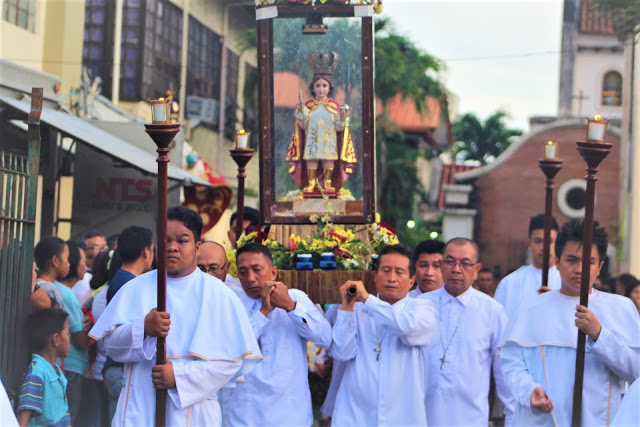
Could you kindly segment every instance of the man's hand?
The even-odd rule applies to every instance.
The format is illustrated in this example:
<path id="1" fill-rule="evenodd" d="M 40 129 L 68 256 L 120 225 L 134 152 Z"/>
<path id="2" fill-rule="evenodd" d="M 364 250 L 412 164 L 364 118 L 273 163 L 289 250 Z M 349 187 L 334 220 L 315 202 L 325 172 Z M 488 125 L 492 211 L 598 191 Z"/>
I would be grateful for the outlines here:
<path id="1" fill-rule="evenodd" d="M 86 317 L 82 320 L 82 329 L 85 333 L 89 333 L 92 328 L 94 325 L 93 321 L 90 318 Z"/>
<path id="2" fill-rule="evenodd" d="M 273 286 L 273 290 L 271 294 L 271 302 L 274 307 L 281 308 L 288 312 L 293 311 L 296 307 L 296 303 L 289 295 L 287 286 L 281 282 L 269 282 Z"/>
<path id="3" fill-rule="evenodd" d="M 342 299 L 342 305 L 341 309 L 345 311 L 353 311 L 353 308 L 356 302 L 365 302 L 369 295 L 361 281 L 347 281 L 341 286 L 340 291 Z M 356 295 L 349 295 L 348 289 L 355 286 L 356 290 Z"/>
<path id="4" fill-rule="evenodd" d="M 260 310 L 262 314 L 266 317 L 272 312 L 275 307 L 274 306 L 271 300 L 271 295 L 274 290 L 273 282 L 267 282 L 266 286 L 262 290 L 261 294 L 262 302 L 262 306 Z"/>
<path id="5" fill-rule="evenodd" d="M 166 360 L 166 363 L 162 365 L 157 365 L 152 368 L 152 383 L 156 389 L 166 389 L 175 388 L 176 386 L 175 378 L 172 363 L 170 360 Z"/>
<path id="6" fill-rule="evenodd" d="M 168 335 L 170 327 L 170 317 L 169 313 L 165 312 L 158 312 L 156 308 L 154 308 L 145 316 L 144 325 L 144 329 L 145 337 L 149 336 L 154 337 L 165 337 Z"/>
<path id="7" fill-rule="evenodd" d="M 581 305 L 577 305 L 575 317 L 576 317 L 575 324 L 580 330 L 590 337 L 593 341 L 597 341 L 598 338 L 602 329 L 602 325 L 594 314 L 586 307 Z"/>
<path id="8" fill-rule="evenodd" d="M 531 395 L 530 401 L 531 403 L 531 407 L 542 413 L 550 413 L 553 409 L 553 402 L 548 397 L 542 387 L 538 387 L 534 389 Z"/>

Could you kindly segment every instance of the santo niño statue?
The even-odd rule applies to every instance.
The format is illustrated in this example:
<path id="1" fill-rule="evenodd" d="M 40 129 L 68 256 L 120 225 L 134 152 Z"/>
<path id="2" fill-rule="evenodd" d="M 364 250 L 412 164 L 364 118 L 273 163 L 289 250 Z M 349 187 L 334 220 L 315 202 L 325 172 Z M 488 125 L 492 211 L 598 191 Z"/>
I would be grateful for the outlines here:
<path id="1" fill-rule="evenodd" d="M 333 90 L 332 75 L 338 63 L 339 57 L 335 52 L 323 53 L 315 52 L 309 55 L 309 61 L 314 73 L 309 89 L 313 98 L 303 103 L 301 94 L 295 114 L 296 122 L 285 160 L 290 164 L 289 173 L 302 191 L 303 196 L 313 193 L 319 193 L 316 182 L 316 178 L 327 195 L 336 195 L 358 161 L 349 129 L 349 106 L 342 105 L 330 98 Z"/>

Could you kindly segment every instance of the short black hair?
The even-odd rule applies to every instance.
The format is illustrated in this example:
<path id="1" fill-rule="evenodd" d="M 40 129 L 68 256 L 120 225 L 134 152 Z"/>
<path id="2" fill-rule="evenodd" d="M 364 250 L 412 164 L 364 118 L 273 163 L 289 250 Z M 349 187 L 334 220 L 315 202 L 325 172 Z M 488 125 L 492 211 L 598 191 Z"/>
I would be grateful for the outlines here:
<path id="1" fill-rule="evenodd" d="M 383 256 L 389 254 L 399 254 L 404 256 L 408 258 L 410 271 L 410 276 L 413 277 L 415 273 L 415 269 L 412 260 L 413 258 L 411 249 L 403 245 L 399 244 L 393 245 L 387 245 L 382 248 L 378 254 L 378 261 L 375 265 L 375 269 L 376 273 L 377 273 Z"/>
<path id="2" fill-rule="evenodd" d="M 203 221 L 199 214 L 193 210 L 182 206 L 168 208 L 167 219 L 170 220 L 175 220 L 183 223 L 185 227 L 192 231 L 194 237 L 194 241 L 197 242 L 201 240 L 201 234 L 203 226 Z"/>
<path id="3" fill-rule="evenodd" d="M 94 230 L 91 230 L 84 234 L 83 239 L 84 244 L 86 245 L 86 241 L 94 237 L 100 237 L 104 238 L 105 236 L 101 233 L 98 232 Z"/>
<path id="4" fill-rule="evenodd" d="M 583 242 L 584 220 L 580 218 L 574 218 L 565 222 L 558 233 L 555 244 L 555 250 L 556 256 L 560 259 L 567 242 L 574 241 Z M 593 228 L 592 245 L 596 245 L 600 262 L 605 260 L 608 243 L 608 239 L 607 234 L 604 228 L 599 227 L 599 221 L 593 221 Z"/>
<path id="5" fill-rule="evenodd" d="M 453 244 L 458 246 L 462 246 L 466 244 L 470 244 L 474 249 L 476 253 L 476 262 L 479 262 L 479 250 L 477 244 L 471 239 L 463 237 L 457 237 L 450 239 L 445 245 L 443 253 L 444 251 L 445 253 L 449 245 Z"/>
<path id="6" fill-rule="evenodd" d="M 27 318 L 25 324 L 25 330 L 28 344 L 32 353 L 37 353 L 44 349 L 48 344 L 50 336 L 56 333 L 60 333 L 64 328 L 64 323 L 67 319 L 68 315 L 64 310 L 48 308 L 34 311 Z"/>
<path id="7" fill-rule="evenodd" d="M 122 263 L 130 263 L 136 261 L 142 255 L 145 248 L 150 248 L 152 244 L 152 239 L 153 235 L 151 230 L 145 227 L 133 225 L 124 229 L 119 235 L 117 241 L 117 249 Z"/>
<path id="8" fill-rule="evenodd" d="M 627 283 L 625 285 L 625 296 L 629 298 L 631 297 L 631 293 L 636 287 L 640 286 L 640 282 L 633 276 L 629 274 L 628 275 L 634 280 Z"/>
<path id="9" fill-rule="evenodd" d="M 115 249 L 116 246 L 118 241 L 119 235 L 120 234 L 114 234 L 110 236 L 106 239 L 106 240 L 108 248 L 111 250 Z"/>
<path id="10" fill-rule="evenodd" d="M 260 244 L 261 243 L 250 242 L 239 248 L 236 253 L 236 261 L 238 260 L 240 255 L 245 252 L 256 253 L 260 253 L 264 255 L 269 260 L 272 265 L 273 263 L 272 253 L 269 248 L 264 245 Z"/>
<path id="11" fill-rule="evenodd" d="M 82 250 L 82 246 L 75 242 L 71 241 L 66 241 L 67 245 L 69 248 L 69 254 L 68 258 L 69 264 L 69 273 L 61 280 L 67 280 L 76 278 L 80 280 L 83 278 L 78 276 L 78 267 L 80 262 L 81 256 L 80 250 Z"/>
<path id="12" fill-rule="evenodd" d="M 93 289 L 97 289 L 104 284 L 109 282 L 115 273 L 121 266 L 122 264 L 118 255 L 118 250 L 112 251 L 105 250 L 97 254 L 94 258 L 92 276 L 90 283 L 90 287 Z"/>
<path id="13" fill-rule="evenodd" d="M 244 207 L 243 212 L 243 221 L 250 221 L 249 225 L 255 226 L 260 224 L 260 215 L 258 210 L 254 208 L 250 207 Z M 230 222 L 231 227 L 237 216 L 237 212 L 235 212 L 231 215 Z"/>
<path id="14" fill-rule="evenodd" d="M 618 282 L 621 284 L 626 288 L 624 289 L 628 289 L 631 287 L 636 287 L 634 286 L 637 282 L 637 278 L 633 275 L 629 273 L 621 273 L 616 279 L 616 285 Z"/>
<path id="15" fill-rule="evenodd" d="M 38 271 L 42 272 L 47 270 L 52 266 L 51 261 L 54 256 L 60 256 L 63 251 L 66 244 L 65 241 L 57 237 L 50 236 L 41 239 L 35 247 L 34 252 L 34 258 Z"/>
<path id="16" fill-rule="evenodd" d="M 528 235 L 530 238 L 533 231 L 539 229 L 544 229 L 544 220 L 545 214 L 536 214 L 538 215 L 531 216 L 529 224 Z M 551 229 L 558 231 L 559 227 L 555 217 L 551 216 Z"/>
<path id="17" fill-rule="evenodd" d="M 493 277 L 493 274 L 490 269 L 489 269 L 485 267 L 483 267 L 478 273 L 478 274 L 483 273 L 491 273 Z"/>
<path id="18" fill-rule="evenodd" d="M 415 248 L 413 252 L 413 260 L 414 266 L 417 262 L 419 257 L 423 254 L 443 254 L 445 244 L 441 241 L 432 239 L 428 239 L 420 242 Z"/>

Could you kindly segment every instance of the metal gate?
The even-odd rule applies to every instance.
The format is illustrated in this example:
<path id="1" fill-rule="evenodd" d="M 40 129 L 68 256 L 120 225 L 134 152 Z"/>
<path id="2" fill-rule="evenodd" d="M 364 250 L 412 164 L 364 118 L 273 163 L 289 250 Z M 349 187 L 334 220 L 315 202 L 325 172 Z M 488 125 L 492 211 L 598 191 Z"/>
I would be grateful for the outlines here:
<path id="1" fill-rule="evenodd" d="M 27 120 L 28 130 L 28 155 L 23 155 L 0 150 L 0 376 L 4 385 L 12 398 L 18 390 L 22 375 L 29 361 L 29 355 L 26 347 L 23 323 L 30 310 L 30 304 L 37 190 L 37 183 L 40 154 L 40 135 L 39 124 L 42 105 L 43 90 L 34 88 L 32 92 L 31 112 Z"/>

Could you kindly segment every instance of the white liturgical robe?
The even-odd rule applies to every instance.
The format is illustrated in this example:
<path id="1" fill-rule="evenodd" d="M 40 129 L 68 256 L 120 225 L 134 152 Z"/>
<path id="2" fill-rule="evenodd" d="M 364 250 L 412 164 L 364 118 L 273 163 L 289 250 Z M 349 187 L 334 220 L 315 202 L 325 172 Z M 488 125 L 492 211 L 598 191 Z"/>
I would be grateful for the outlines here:
<path id="1" fill-rule="evenodd" d="M 636 380 L 625 394 L 620 407 L 610 427 L 637 427 L 640 423 L 640 380 Z"/>
<path id="2" fill-rule="evenodd" d="M 537 268 L 532 265 L 526 265 L 521 267 L 501 280 L 496 290 L 494 299 L 503 306 L 508 317 L 510 318 L 513 312 L 520 304 L 524 300 L 529 299 L 538 295 L 538 290 L 542 285 L 542 269 Z M 559 290 L 561 285 L 561 281 L 558 269 L 554 266 L 549 269 L 548 282 L 548 287 L 553 290 Z"/>
<path id="3" fill-rule="evenodd" d="M 338 317 L 333 329 L 333 342 L 331 352 L 335 359 L 349 361 L 337 395 L 332 421 L 332 426 L 427 425 L 425 398 L 427 383 L 427 352 L 435 324 L 434 306 L 429 300 L 421 298 L 405 298 L 391 305 L 374 296 L 369 296 L 365 303 L 356 303 L 353 311 L 338 310 Z"/>
<path id="4" fill-rule="evenodd" d="M 210 426 L 221 425 L 220 410 L 215 393 L 223 386 L 234 386 L 236 378 L 247 374 L 261 360 L 261 354 L 245 310 L 236 295 L 218 280 L 196 268 L 190 275 L 179 278 L 167 277 L 167 311 L 171 317 L 170 332 L 166 339 L 166 356 L 173 365 L 176 387 L 168 390 L 166 417 L 166 426 Z M 155 424 L 155 390 L 152 383 L 151 370 L 155 363 L 156 337 L 144 337 L 144 318 L 157 304 L 157 270 L 128 281 L 117 293 L 90 332 L 91 337 L 104 339 L 107 354 L 114 360 L 125 363 L 122 389 L 112 426 L 150 426 Z"/>
<path id="5" fill-rule="evenodd" d="M 261 345 L 263 360 L 253 371 L 244 377 L 244 382 L 237 384 L 229 400 L 230 426 L 312 426 L 313 420 L 308 375 L 307 340 L 320 347 L 327 348 L 331 345 L 331 326 L 303 291 L 289 288 L 289 295 L 296 303 L 296 308 L 289 312 L 277 307 L 266 317 L 261 313 L 262 299 L 252 299 L 243 293 L 239 296 L 249 315 L 253 330 Z"/>
<path id="6" fill-rule="evenodd" d="M 573 391 L 578 330 L 575 324 L 575 312 L 580 298 L 565 295 L 555 290 L 536 297 L 521 306 L 509 321 L 500 353 L 505 380 L 516 400 L 516 406 L 513 417 L 513 425 L 548 425 L 571 426 Z M 625 386 L 625 381 L 633 382 L 640 374 L 640 317 L 633 303 L 627 298 L 594 290 L 589 296 L 589 308 L 603 325 L 599 336 L 595 343 L 588 335 L 586 340 L 582 411 L 582 426 L 607 426 L 617 412 Z M 533 390 L 539 386 L 543 388 L 555 406 L 551 413 L 541 413 L 530 406 L 530 398 Z"/>
<path id="7" fill-rule="evenodd" d="M 418 297 L 429 299 L 434 305 L 436 312 L 436 326 L 428 353 L 428 383 L 426 401 L 428 424 L 432 426 L 460 426 L 487 425 L 489 418 L 489 403 L 488 399 L 491 369 L 493 367 L 498 396 L 504 404 L 507 424 L 513 409 L 513 399 L 503 380 L 497 353 L 507 321 L 503 307 L 488 296 L 470 287 L 467 291 L 456 297 L 451 296 L 444 287 Z"/>

